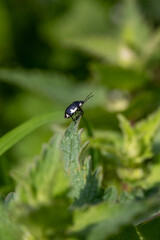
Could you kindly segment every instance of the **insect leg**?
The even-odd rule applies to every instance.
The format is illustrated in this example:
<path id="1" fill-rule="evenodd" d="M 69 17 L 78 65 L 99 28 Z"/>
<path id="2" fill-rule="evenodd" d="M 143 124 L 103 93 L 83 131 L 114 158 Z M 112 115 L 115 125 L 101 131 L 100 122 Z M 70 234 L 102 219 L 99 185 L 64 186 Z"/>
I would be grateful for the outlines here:
<path id="1" fill-rule="evenodd" d="M 76 112 L 71 116 L 72 118 L 72 119 L 76 125 L 77 116 L 76 118 Z M 74 119 L 73 116 L 73 115 L 75 115 Z"/>
<path id="2" fill-rule="evenodd" d="M 73 114 L 71 117 L 74 122 L 76 120 L 73 118 Z"/>
<path id="3" fill-rule="evenodd" d="M 84 112 L 81 108 L 82 107 L 79 107 L 80 115 L 81 116 L 83 116 Z"/>

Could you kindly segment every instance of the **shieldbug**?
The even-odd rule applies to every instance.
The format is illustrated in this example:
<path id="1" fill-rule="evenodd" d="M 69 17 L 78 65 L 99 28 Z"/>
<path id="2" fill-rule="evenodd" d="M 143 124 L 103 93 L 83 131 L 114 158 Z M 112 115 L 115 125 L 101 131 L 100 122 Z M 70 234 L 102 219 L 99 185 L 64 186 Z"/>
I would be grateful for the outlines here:
<path id="1" fill-rule="evenodd" d="M 93 94 L 91 93 L 82 101 L 76 101 L 71 104 L 66 108 L 65 112 L 65 116 L 63 117 L 68 118 L 70 118 L 71 117 L 73 121 L 77 121 L 75 120 L 84 114 L 84 112 L 81 107 L 82 107 L 82 106 L 86 101 L 92 97 L 93 97 Z M 75 115 L 75 118 L 73 118 L 73 115 Z M 78 116 L 76 116 L 77 114 L 78 112 Z"/>

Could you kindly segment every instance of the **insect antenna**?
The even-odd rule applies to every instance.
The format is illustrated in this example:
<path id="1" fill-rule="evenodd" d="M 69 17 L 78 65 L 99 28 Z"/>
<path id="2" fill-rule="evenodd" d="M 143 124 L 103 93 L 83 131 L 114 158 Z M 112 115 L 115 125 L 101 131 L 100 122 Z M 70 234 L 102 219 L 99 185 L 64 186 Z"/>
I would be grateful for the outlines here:
<path id="1" fill-rule="evenodd" d="M 92 92 L 84 99 L 84 103 L 92 97 L 94 96 L 92 93 Z"/>

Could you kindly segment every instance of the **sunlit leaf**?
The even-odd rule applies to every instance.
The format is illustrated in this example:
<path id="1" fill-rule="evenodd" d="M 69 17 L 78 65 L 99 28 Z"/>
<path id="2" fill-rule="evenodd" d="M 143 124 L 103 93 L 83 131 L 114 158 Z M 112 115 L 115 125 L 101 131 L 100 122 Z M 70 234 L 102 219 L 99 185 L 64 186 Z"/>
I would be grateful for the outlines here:
<path id="1" fill-rule="evenodd" d="M 85 204 L 89 204 L 87 203 L 93 204 L 99 201 L 100 199 L 101 187 L 100 189 L 101 179 L 101 169 L 97 169 L 94 173 L 92 173 L 91 162 L 89 159 L 85 159 L 85 156 L 82 155 L 86 144 L 85 144 L 81 148 L 81 143 L 80 139 L 81 131 L 78 131 L 77 127 L 78 129 L 79 119 L 76 124 L 74 122 L 70 124 L 70 125 L 66 132 L 62 142 L 62 148 L 64 157 L 65 165 L 65 169 L 71 180 L 72 188 L 70 195 L 75 201 L 74 200 L 74 205 L 77 206 L 82 206 Z"/>
<path id="2" fill-rule="evenodd" d="M 60 161 L 60 151 L 59 147 L 61 139 L 61 135 L 57 135 L 52 139 L 48 145 L 44 146 L 43 150 L 41 154 L 35 161 L 33 165 L 30 170 L 26 176 L 21 176 L 21 182 L 19 179 L 19 183 L 17 189 L 19 195 L 20 201 L 27 203 L 31 205 L 35 206 L 39 204 L 46 204 L 51 202 L 53 198 L 54 195 L 57 195 L 66 190 L 67 184 L 67 180 L 64 175 L 62 161 Z M 65 182 L 66 184 L 63 183 Z"/>
<path id="3" fill-rule="evenodd" d="M 23 231 L 22 230 L 20 222 L 19 224 L 15 223 L 13 219 L 10 217 L 9 217 L 7 209 L 1 203 L 0 205 L 0 239 L 3 240 L 21 240 L 23 235 Z"/>

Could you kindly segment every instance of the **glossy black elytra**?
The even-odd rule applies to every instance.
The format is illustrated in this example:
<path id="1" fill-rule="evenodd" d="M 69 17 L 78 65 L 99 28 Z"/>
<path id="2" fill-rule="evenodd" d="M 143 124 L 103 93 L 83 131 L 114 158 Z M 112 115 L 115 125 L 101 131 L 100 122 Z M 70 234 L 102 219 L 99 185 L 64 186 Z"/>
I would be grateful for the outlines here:
<path id="1" fill-rule="evenodd" d="M 81 107 L 86 101 L 92 97 L 93 97 L 92 93 L 91 93 L 82 101 L 76 101 L 71 104 L 66 108 L 65 112 L 65 116 L 63 117 L 68 118 L 70 118 L 71 117 L 73 121 L 76 121 L 77 117 L 79 118 L 84 113 Z M 73 115 L 75 114 L 75 118 L 73 118 Z M 78 116 L 76 116 L 77 112 L 78 114 Z"/>

